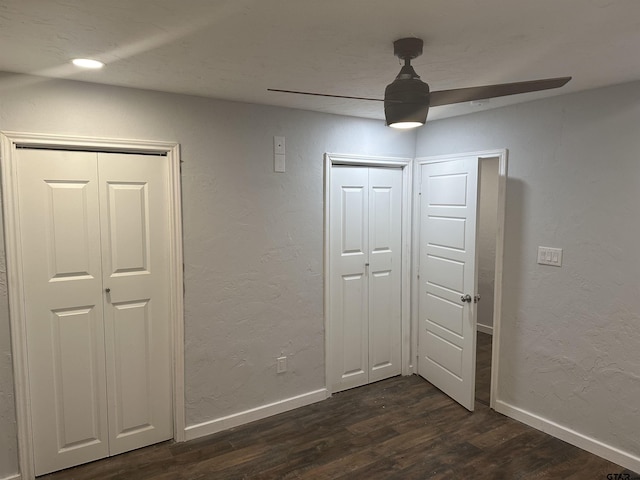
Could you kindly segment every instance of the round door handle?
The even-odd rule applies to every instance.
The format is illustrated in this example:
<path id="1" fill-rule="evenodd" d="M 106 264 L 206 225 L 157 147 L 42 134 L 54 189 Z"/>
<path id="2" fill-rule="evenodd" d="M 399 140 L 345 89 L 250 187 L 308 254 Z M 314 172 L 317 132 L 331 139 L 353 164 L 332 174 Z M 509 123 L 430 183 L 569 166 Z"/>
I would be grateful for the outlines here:
<path id="1" fill-rule="evenodd" d="M 109 288 L 105 288 L 105 293 L 108 293 L 106 294 L 110 293 L 111 289 Z"/>
<path id="2" fill-rule="evenodd" d="M 471 302 L 472 298 L 469 294 L 468 294 L 461 296 L 461 300 L 463 303 L 466 302 Z"/>

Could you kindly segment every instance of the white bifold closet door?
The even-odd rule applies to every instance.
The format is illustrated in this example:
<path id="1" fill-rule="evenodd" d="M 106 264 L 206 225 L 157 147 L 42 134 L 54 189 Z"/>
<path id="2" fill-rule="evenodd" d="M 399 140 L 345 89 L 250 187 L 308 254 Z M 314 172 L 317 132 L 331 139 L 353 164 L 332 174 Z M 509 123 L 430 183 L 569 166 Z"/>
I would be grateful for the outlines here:
<path id="1" fill-rule="evenodd" d="M 168 264 L 169 232 L 168 199 L 168 164 L 162 156 L 35 149 L 18 150 L 18 200 L 29 379 L 30 410 L 36 476 L 173 438 L 169 305 L 168 301 L 170 285 Z"/>
<path id="2" fill-rule="evenodd" d="M 332 393 L 401 374 L 401 274 L 402 170 L 398 168 L 347 166 L 334 166 L 331 172 L 330 227 L 330 341 L 331 369 L 329 383 Z"/>

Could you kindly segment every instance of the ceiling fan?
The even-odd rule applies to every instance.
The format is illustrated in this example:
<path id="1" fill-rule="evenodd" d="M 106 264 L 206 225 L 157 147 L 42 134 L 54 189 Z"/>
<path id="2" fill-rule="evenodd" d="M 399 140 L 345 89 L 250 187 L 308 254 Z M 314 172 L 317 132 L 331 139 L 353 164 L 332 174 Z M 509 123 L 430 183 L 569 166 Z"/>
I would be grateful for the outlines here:
<path id="1" fill-rule="evenodd" d="M 268 91 L 359 100 L 384 101 L 386 125 L 397 128 L 412 128 L 423 125 L 426 121 L 427 114 L 430 106 L 439 106 L 538 91 L 563 87 L 572 77 L 564 77 L 455 89 L 430 92 L 428 84 L 422 81 L 411 65 L 411 60 L 421 55 L 423 51 L 423 40 L 418 38 L 404 38 L 394 41 L 394 55 L 405 61 L 404 65 L 394 81 L 386 87 L 384 99 L 336 95 L 289 90 L 275 89 L 268 89 Z"/>

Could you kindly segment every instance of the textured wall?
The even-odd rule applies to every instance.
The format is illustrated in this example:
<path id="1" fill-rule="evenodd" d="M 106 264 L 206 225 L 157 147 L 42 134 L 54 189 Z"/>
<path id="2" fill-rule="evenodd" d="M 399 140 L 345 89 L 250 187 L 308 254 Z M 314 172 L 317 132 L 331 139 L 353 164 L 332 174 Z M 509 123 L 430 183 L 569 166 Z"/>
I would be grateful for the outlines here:
<path id="1" fill-rule="evenodd" d="M 640 82 L 608 88 L 588 91 L 430 123 L 419 132 L 416 153 L 420 156 L 508 147 L 509 151 L 506 216 L 504 278 L 499 391 L 499 399 L 635 455 L 640 455 L 640 260 L 638 253 L 640 189 Z M 563 268 L 536 265 L 536 247 L 540 245 L 564 248 Z"/>
<path id="2" fill-rule="evenodd" d="M 0 479 L 17 471 L 17 446 L 15 412 L 15 402 L 13 388 L 12 361 L 8 315 L 8 307 L 7 286 L 6 267 L 4 247 L 4 235 L 0 235 Z M 0 207 L 0 224 L 2 224 L 2 211 Z"/>
<path id="3" fill-rule="evenodd" d="M 192 97 L 66 81 L 52 81 L 30 77 L 0 76 L 0 130 L 173 141 L 181 143 L 183 164 L 182 175 L 184 226 L 187 425 L 203 422 L 324 387 L 323 264 L 323 153 L 332 152 L 413 157 L 416 133 L 395 131 L 384 127 L 383 122 Z M 16 471 L 15 436 L 6 297 L 0 292 L 0 477 Z M 273 135 L 286 136 L 286 174 L 273 173 Z M 282 353 L 289 356 L 289 373 L 276 376 L 274 359 Z"/>
<path id="4" fill-rule="evenodd" d="M 477 246 L 478 263 L 477 267 L 478 277 L 478 292 L 481 296 L 481 300 L 477 305 L 477 322 L 482 325 L 492 327 L 494 310 L 493 303 L 495 280 L 496 230 L 497 219 L 498 181 L 499 158 L 489 158 L 481 160 L 480 185 L 480 197 L 478 205 L 478 223 Z"/>

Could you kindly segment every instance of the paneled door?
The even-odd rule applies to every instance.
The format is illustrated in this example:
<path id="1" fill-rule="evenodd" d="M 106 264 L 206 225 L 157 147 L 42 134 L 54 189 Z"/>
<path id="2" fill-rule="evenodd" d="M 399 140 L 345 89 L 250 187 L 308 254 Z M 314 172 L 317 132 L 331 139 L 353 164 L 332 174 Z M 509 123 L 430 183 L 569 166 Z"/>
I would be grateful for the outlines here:
<path id="1" fill-rule="evenodd" d="M 478 170 L 479 162 L 477 157 L 462 157 L 455 159 L 421 165 L 419 280 L 420 289 L 419 296 L 418 373 L 470 411 L 474 410 L 475 378 L 476 328 L 475 296 L 477 280 L 476 265 L 476 223 L 478 188 Z"/>
<path id="2" fill-rule="evenodd" d="M 330 353 L 333 366 L 329 382 L 332 393 L 401 374 L 401 266 L 402 170 L 398 168 L 347 166 L 334 166 L 331 173 L 330 224 Z"/>
<path id="3" fill-rule="evenodd" d="M 19 216 L 32 428 L 36 476 L 172 438 L 171 366 L 169 321 L 168 228 L 168 166 L 160 156 L 37 149 L 20 149 L 17 163 Z"/>

